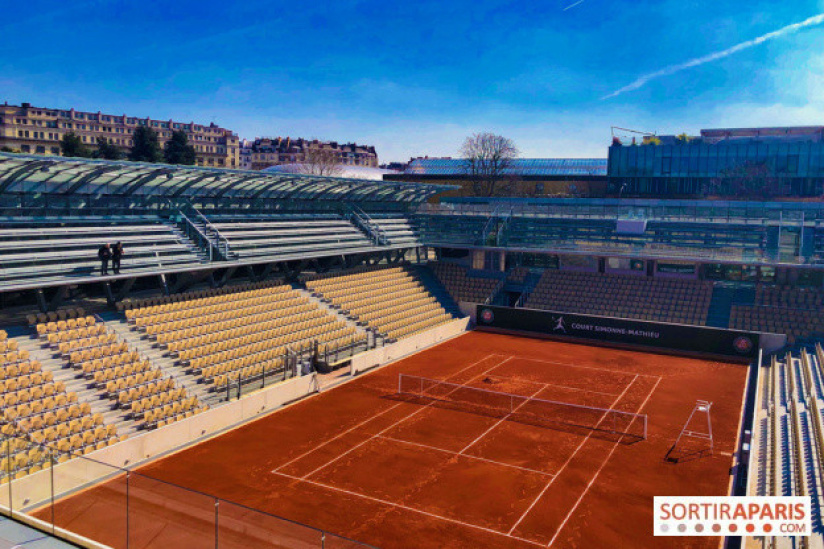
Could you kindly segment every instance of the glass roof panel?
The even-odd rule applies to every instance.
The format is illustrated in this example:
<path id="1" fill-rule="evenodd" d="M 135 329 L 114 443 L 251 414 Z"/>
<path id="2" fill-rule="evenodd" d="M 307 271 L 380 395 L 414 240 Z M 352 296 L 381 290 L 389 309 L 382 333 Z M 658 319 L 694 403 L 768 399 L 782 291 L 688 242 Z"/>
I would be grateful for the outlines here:
<path id="1" fill-rule="evenodd" d="M 179 193 L 185 196 L 222 196 L 244 198 L 324 199 L 413 201 L 421 201 L 435 194 L 455 188 L 451 186 L 414 183 L 402 183 L 268 172 L 262 172 L 118 161 L 54 157 L 0 153 L 0 192 L 52 193 L 59 194 L 97 194 L 174 196 Z"/>

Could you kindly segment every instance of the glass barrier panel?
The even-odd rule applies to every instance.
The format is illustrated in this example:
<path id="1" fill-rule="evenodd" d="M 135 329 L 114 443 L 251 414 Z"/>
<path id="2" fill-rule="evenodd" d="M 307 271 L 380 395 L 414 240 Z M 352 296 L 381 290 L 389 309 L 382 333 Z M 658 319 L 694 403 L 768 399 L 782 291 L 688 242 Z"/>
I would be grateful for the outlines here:
<path id="1" fill-rule="evenodd" d="M 132 472 L 128 476 L 128 506 L 129 548 L 134 549 L 172 549 L 216 547 L 216 498 Z"/>
<path id="2" fill-rule="evenodd" d="M 54 501 L 53 516 L 55 526 L 71 531 L 82 536 L 116 549 L 125 548 L 127 544 L 127 496 L 126 473 L 119 468 L 82 456 L 71 456 L 67 453 L 58 453 L 53 471 Z M 39 518 L 43 518 L 41 511 Z"/>
<path id="3" fill-rule="evenodd" d="M 219 504 L 218 523 L 218 549 L 243 549 L 252 547 L 286 549 L 312 549 L 322 547 L 322 533 L 318 530 L 239 505 L 221 500 Z"/>

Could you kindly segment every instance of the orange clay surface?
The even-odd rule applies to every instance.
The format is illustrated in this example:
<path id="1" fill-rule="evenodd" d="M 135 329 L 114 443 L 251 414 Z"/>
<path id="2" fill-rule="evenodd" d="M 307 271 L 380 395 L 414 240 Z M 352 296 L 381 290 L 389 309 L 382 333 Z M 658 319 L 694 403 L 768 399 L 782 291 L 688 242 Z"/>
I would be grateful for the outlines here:
<path id="1" fill-rule="evenodd" d="M 214 499 L 155 481 L 166 481 L 383 548 L 530 548 L 542 546 L 591 548 L 718 547 L 718 538 L 653 538 L 653 495 L 724 495 L 727 489 L 747 372 L 747 366 L 479 332 L 471 332 L 293 405 L 220 436 L 143 467 L 129 478 L 129 548 L 164 548 L 215 547 L 215 535 L 221 547 L 319 547 L 318 534 L 222 501 L 216 514 Z M 631 442 L 590 430 L 551 428 L 400 398 L 396 395 L 399 372 L 540 398 L 649 414 L 649 439 Z M 54 506 L 56 524 L 115 547 L 126 547 L 125 477 L 120 477 L 60 501 Z M 715 454 L 673 464 L 664 459 L 698 398 L 712 401 Z M 344 541 L 329 539 L 325 547 L 353 547 Z M 39 514 L 50 520 L 50 507 Z"/>

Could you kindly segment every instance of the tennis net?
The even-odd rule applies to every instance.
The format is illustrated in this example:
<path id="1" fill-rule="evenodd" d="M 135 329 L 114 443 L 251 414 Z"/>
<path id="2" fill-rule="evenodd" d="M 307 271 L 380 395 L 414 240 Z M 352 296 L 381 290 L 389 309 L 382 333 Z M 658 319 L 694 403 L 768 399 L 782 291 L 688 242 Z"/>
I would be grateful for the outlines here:
<path id="1" fill-rule="evenodd" d="M 583 405 L 547 400 L 509 393 L 496 391 L 405 374 L 399 374 L 398 393 L 434 405 L 439 403 L 455 409 L 508 420 L 542 426 L 564 425 L 586 430 L 600 431 L 642 440 L 647 438 L 647 415 L 606 408 L 592 407 Z"/>

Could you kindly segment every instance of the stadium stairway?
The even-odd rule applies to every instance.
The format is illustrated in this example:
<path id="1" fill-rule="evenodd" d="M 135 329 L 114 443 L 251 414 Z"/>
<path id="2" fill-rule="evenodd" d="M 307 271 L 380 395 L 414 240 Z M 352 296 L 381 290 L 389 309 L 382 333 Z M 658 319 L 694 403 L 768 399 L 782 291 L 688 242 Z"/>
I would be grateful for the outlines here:
<path id="1" fill-rule="evenodd" d="M 434 296 L 445 310 L 455 318 L 460 318 L 466 316 L 462 314 L 458 305 L 452 298 L 447 290 L 430 269 L 424 265 L 415 265 L 413 271 L 414 273 L 427 291 Z"/>
<path id="2" fill-rule="evenodd" d="M 77 394 L 79 402 L 85 402 L 90 405 L 92 413 L 101 413 L 106 425 L 112 424 L 116 426 L 118 435 L 130 435 L 137 431 L 137 424 L 132 420 L 127 418 L 126 410 L 113 408 L 110 400 L 104 397 L 102 393 L 90 385 L 87 379 L 78 376 L 77 370 L 68 366 L 64 360 L 51 349 L 46 346 L 30 331 L 27 336 L 17 336 L 19 347 L 28 351 L 31 358 L 39 361 L 43 370 L 51 372 L 55 381 L 62 381 L 65 385 L 67 392 L 73 392 Z"/>
<path id="3" fill-rule="evenodd" d="M 209 258 L 208 251 L 199 246 L 186 235 L 184 233 L 179 226 L 170 223 L 171 231 L 178 236 L 180 242 L 190 249 L 193 254 L 199 257 L 200 261 L 203 263 L 209 263 Z"/>
<path id="4" fill-rule="evenodd" d="M 313 295 L 311 291 L 306 288 L 305 285 L 295 284 L 291 284 L 292 288 L 299 291 L 319 308 L 331 314 L 336 318 L 355 328 L 358 333 L 367 335 L 368 340 L 372 345 L 373 341 L 367 331 L 363 326 L 358 324 L 344 314 L 342 314 L 340 309 L 333 307 L 330 303 L 322 301 L 321 299 Z"/>
<path id="5" fill-rule="evenodd" d="M 735 297 L 736 289 L 725 284 L 718 283 L 714 285 L 711 299 L 707 315 L 706 325 L 710 327 L 723 328 L 728 328 L 729 326 L 732 307 Z"/>
<path id="6" fill-rule="evenodd" d="M 107 327 L 111 329 L 121 338 L 163 372 L 164 377 L 172 377 L 178 386 L 184 388 L 189 395 L 196 396 L 201 403 L 213 406 L 218 402 L 218 395 L 207 390 L 205 385 L 198 383 L 198 377 L 183 371 L 167 353 L 153 342 L 129 326 L 122 312 L 107 312 L 99 315 L 105 322 Z"/>

